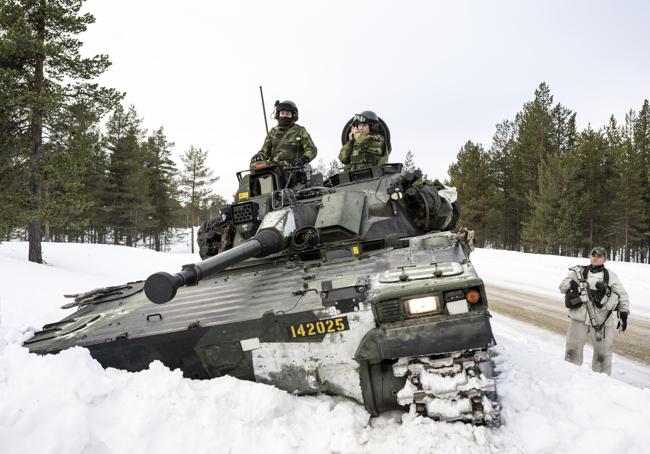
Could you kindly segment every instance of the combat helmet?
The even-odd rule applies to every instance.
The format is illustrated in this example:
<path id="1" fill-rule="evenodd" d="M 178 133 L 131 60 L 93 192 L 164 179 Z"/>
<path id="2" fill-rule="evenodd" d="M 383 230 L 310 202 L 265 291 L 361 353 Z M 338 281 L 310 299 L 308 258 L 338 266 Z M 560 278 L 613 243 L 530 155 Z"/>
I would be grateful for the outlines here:
<path id="1" fill-rule="evenodd" d="M 352 126 L 356 127 L 357 125 L 362 124 L 368 124 L 370 128 L 371 133 L 379 133 L 379 118 L 377 114 L 372 111 L 367 110 L 354 115 L 352 122 Z"/>
<path id="2" fill-rule="evenodd" d="M 368 111 L 363 111 L 359 114 L 355 114 L 353 118 L 353 126 L 357 126 L 359 124 L 369 124 L 372 126 L 379 123 L 379 117 L 375 112 L 367 110 Z"/>
<path id="3" fill-rule="evenodd" d="M 277 120 L 279 116 L 279 111 L 289 111 L 293 113 L 292 119 L 294 122 L 297 121 L 299 116 L 298 109 L 295 103 L 289 100 L 281 101 L 276 100 L 274 105 L 274 109 L 273 118 Z"/>
<path id="4" fill-rule="evenodd" d="M 384 137 L 386 149 L 390 152 L 391 150 L 391 138 L 390 131 L 385 121 L 374 112 L 367 110 L 356 114 L 347 121 L 343 128 L 341 135 L 341 144 L 344 145 L 347 143 L 349 135 L 353 127 L 355 127 L 359 124 L 369 124 L 371 133 L 381 135 Z"/>

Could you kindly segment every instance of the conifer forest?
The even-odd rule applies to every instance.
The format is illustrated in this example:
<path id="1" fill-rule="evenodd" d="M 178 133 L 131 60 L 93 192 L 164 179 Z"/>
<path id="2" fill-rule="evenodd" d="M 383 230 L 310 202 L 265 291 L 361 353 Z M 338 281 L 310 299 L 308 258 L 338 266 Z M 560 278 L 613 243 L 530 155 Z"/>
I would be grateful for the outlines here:
<path id="1" fill-rule="evenodd" d="M 93 15 L 81 12 L 82 0 L 34 1 L 0 1 L 0 240 L 22 239 L 30 241 L 29 260 L 42 263 L 41 241 L 110 243 L 132 246 L 140 244 L 162 251 L 175 228 L 198 225 L 212 217 L 226 201 L 210 188 L 218 177 L 205 165 L 206 151 L 195 145 L 184 151 L 180 165 L 172 160 L 173 139 L 166 136 L 163 125 L 151 132 L 144 129 L 135 106 L 125 106 L 119 88 L 103 87 L 94 81 L 111 65 L 108 55 L 82 56 L 80 36 L 94 21 Z M 650 259 L 650 104 L 642 98 L 623 118 L 611 117 L 606 125 L 590 125 L 581 131 L 576 128 L 576 112 L 556 100 L 545 82 L 531 89 L 531 99 L 495 127 L 491 145 L 467 141 L 459 150 L 456 161 L 448 167 L 448 184 L 457 188 L 461 206 L 460 226 L 474 229 L 478 246 L 551 254 L 584 256 L 595 244 L 607 247 L 611 259 L 648 263 Z"/>
<path id="2" fill-rule="evenodd" d="M 469 141 L 461 147 L 456 160 L 449 168 L 450 184 L 458 189 L 461 206 L 461 224 L 475 229 L 479 246 L 538 253 L 582 256 L 596 245 L 606 246 L 612 259 L 648 263 L 650 243 L 650 106 L 647 99 L 642 101 L 638 110 L 630 109 L 622 120 L 611 116 L 607 125 L 590 125 L 582 131 L 576 130 L 576 112 L 555 101 L 547 84 L 541 83 L 530 100 L 510 119 L 497 124 L 491 144 L 487 146 Z"/>

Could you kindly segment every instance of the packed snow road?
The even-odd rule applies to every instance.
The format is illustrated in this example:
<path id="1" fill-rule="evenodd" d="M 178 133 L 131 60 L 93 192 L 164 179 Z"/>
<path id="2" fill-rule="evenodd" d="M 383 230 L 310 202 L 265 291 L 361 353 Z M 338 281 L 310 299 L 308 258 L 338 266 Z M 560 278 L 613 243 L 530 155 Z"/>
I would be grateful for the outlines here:
<path id="1" fill-rule="evenodd" d="M 552 297 L 542 294 L 504 287 L 489 283 L 486 287 L 490 310 L 559 334 L 564 335 L 568 329 L 569 321 L 561 294 L 556 297 Z M 650 365 L 650 320 L 642 317 L 636 317 L 632 315 L 629 320 L 628 327 L 624 333 L 617 333 L 614 342 L 614 352 L 634 360 Z"/>

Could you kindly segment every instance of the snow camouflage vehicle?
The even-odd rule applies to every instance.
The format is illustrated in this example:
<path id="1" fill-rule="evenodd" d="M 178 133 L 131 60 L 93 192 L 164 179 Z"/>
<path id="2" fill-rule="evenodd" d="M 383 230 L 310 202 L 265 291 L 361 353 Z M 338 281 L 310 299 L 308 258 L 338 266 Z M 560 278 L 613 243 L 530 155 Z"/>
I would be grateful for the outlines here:
<path id="1" fill-rule="evenodd" d="M 417 412 L 439 420 L 499 425 L 499 410 L 489 350 L 495 343 L 491 329 L 485 289 L 468 258 L 471 246 L 466 233 L 451 231 L 457 215 L 454 191 L 428 184 L 416 173 L 402 173 L 400 163 L 338 173 L 327 180 L 305 168 L 279 168 L 262 161 L 249 172 L 239 172 L 239 188 L 235 202 L 222 209 L 218 218 L 203 226 L 200 235 L 202 262 L 184 266 L 179 274 L 156 273 L 146 280 L 93 291 L 77 297 L 78 311 L 59 322 L 46 325 L 25 343 L 33 353 L 53 353 L 75 345 L 85 346 L 102 365 L 134 371 L 146 369 L 153 359 L 182 370 L 186 377 L 202 379 L 227 375 L 270 384 L 296 394 L 324 393 L 346 396 L 362 403 L 373 416 L 389 409 L 414 407 Z"/>

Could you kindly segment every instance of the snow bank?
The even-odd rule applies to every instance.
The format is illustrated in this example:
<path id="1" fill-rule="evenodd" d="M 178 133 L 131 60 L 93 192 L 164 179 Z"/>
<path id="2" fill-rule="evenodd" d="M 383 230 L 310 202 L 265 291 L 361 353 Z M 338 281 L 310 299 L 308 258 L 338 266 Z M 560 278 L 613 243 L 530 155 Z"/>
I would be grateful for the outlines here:
<path id="1" fill-rule="evenodd" d="M 569 267 L 577 265 L 589 265 L 589 259 L 527 253 L 479 248 L 472 253 L 471 259 L 477 271 L 485 282 L 519 290 L 529 291 L 556 297 L 559 305 L 563 305 L 563 298 L 558 289 L 559 282 L 566 276 Z M 650 317 L 650 299 L 646 297 L 650 294 L 650 265 L 611 261 L 607 261 L 606 266 L 618 275 L 631 299 L 630 310 L 632 316 Z"/>
<path id="2" fill-rule="evenodd" d="M 633 453 L 648 452 L 644 429 L 650 425 L 650 368 L 615 357 L 614 371 L 627 370 L 623 378 L 637 387 L 614 378 L 593 374 L 586 365 L 580 368 L 563 362 L 563 338 L 496 315 L 493 326 L 497 339 L 498 390 L 502 396 L 504 427 L 491 429 L 463 424 L 447 424 L 397 412 L 371 419 L 362 406 L 348 400 L 329 397 L 297 397 L 265 385 L 240 381 L 229 377 L 200 381 L 184 379 L 179 371 L 171 371 L 156 361 L 146 371 L 135 373 L 103 368 L 82 348 L 74 348 L 55 355 L 41 357 L 30 354 L 20 345 L 32 328 L 59 319 L 71 311 L 60 311 L 64 293 L 140 279 L 157 270 L 173 271 L 197 257 L 113 246 L 44 243 L 44 255 L 49 265 L 37 265 L 26 262 L 27 246 L 24 242 L 0 244 L 0 275 L 4 276 L 0 292 L 0 453 L 16 454 L 37 452 L 58 454 L 159 453 L 193 452 L 198 453 L 327 453 L 331 452 L 414 453 L 447 452 L 470 453 L 560 453 L 564 452 Z M 497 263 L 508 262 L 508 253 L 489 252 Z M 494 269 L 479 270 L 499 284 L 499 275 Z M 503 279 L 507 284 L 512 277 L 504 273 Z"/>
<path id="3" fill-rule="evenodd" d="M 43 243 L 43 258 L 46 263 L 41 265 L 27 261 L 27 242 L 9 242 L 0 244 L 0 269 L 2 276 L 0 295 L 0 316 L 4 324 L 15 327 L 25 328 L 29 326 L 40 329 L 43 324 L 54 321 L 74 312 L 74 310 L 61 310 L 60 306 L 71 301 L 63 297 L 64 294 L 77 293 L 97 288 L 145 279 L 154 272 L 159 271 L 177 272 L 183 264 L 200 260 L 199 254 L 173 254 L 156 252 L 148 249 L 139 249 L 123 246 L 83 244 L 73 243 Z"/>
<path id="4" fill-rule="evenodd" d="M 505 430 L 512 441 L 517 441 L 524 452 L 539 453 L 648 453 L 648 445 L 646 429 L 650 423 L 650 368 L 614 355 L 613 374 L 623 373 L 622 377 L 645 387 L 641 389 L 605 375 L 592 373 L 589 359 L 580 367 L 563 361 L 564 337 L 494 314 L 493 329 L 500 345 L 497 349 L 498 390 L 503 408 L 502 413 L 506 423 Z M 585 358 L 591 359 L 591 349 L 586 349 Z"/>

